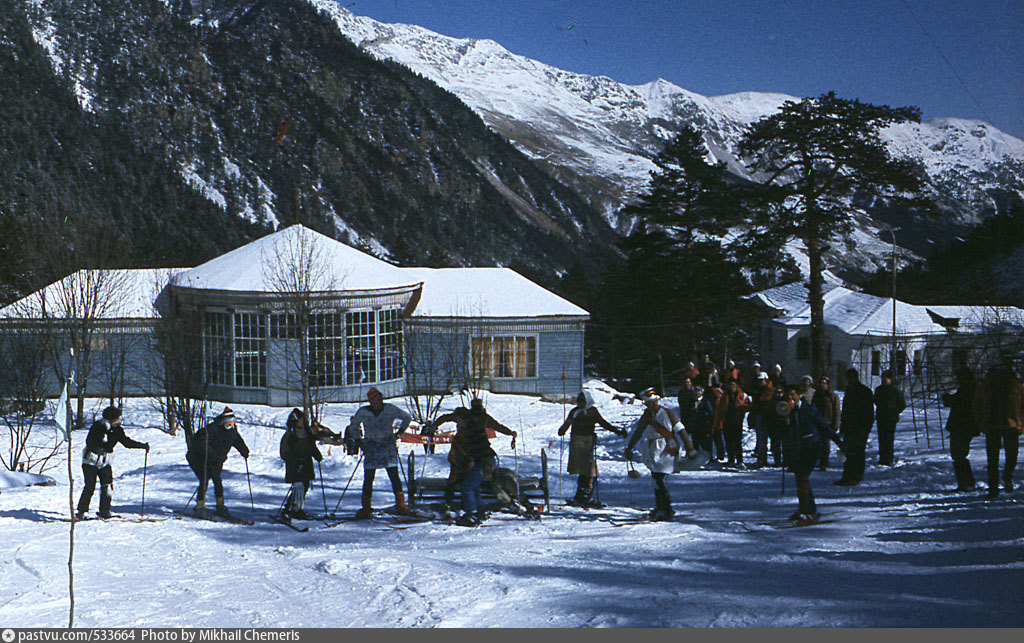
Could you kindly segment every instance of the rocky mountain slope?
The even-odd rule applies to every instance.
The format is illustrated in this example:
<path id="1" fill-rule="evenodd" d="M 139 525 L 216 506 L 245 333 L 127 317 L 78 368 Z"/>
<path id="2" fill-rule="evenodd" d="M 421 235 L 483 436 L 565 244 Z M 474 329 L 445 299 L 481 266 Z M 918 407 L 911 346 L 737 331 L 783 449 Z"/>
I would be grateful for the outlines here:
<path id="1" fill-rule="evenodd" d="M 618 220 L 616 211 L 643 188 L 654 165 L 651 160 L 665 142 L 684 125 L 696 125 L 704 134 L 710 158 L 726 162 L 734 173 L 745 174 L 743 163 L 733 152 L 744 128 L 795 97 L 782 94 L 748 92 L 708 98 L 662 80 L 631 86 L 610 79 L 569 72 L 510 52 L 494 41 L 451 38 L 414 25 L 382 23 L 351 13 L 332 0 L 308 0 L 330 17 L 362 50 L 406 66 L 456 94 L 493 127 L 552 174 L 584 195 L 612 224 L 624 229 L 630 222 Z M 941 221 L 920 221 L 868 207 L 854 243 L 833 260 L 867 270 L 888 252 L 890 236 L 870 215 L 899 228 L 897 243 L 922 255 L 994 212 L 1004 211 L 1010 202 L 1024 198 L 1024 143 L 984 122 L 952 118 L 935 118 L 923 123 L 894 126 L 884 133 L 893 153 L 917 159 L 928 177 L 931 192 L 947 211 Z"/>
<path id="2" fill-rule="evenodd" d="M 401 264 L 514 266 L 532 274 L 557 275 L 575 262 L 594 267 L 603 261 L 617 235 L 593 207 L 539 168 L 489 127 L 458 98 L 404 67 L 363 53 L 341 34 L 331 21 L 305 0 L 13 0 L 2 9 L 10 17 L 0 35 L 0 54 L 19 43 L 20 49 L 6 58 L 4 74 L 15 86 L 20 79 L 13 59 L 29 54 L 50 64 L 36 65 L 34 82 L 72 100 L 65 119 L 75 119 L 77 129 L 103 132 L 96 145 L 114 137 L 133 157 L 118 169 L 130 176 L 142 157 L 156 159 L 168 169 L 177 190 L 205 197 L 203 206 L 251 226 L 244 238 L 295 220 Z M 41 106 L 14 126 L 33 131 L 46 119 Z M 70 137 L 43 154 L 85 155 Z M 223 242 L 215 236 L 205 254 L 237 245 L 235 234 Z M 119 196 L 107 195 L 109 211 L 120 211 Z M 154 227 L 140 226 L 136 236 L 150 237 Z M 81 189 L 98 189 L 94 180 Z"/>

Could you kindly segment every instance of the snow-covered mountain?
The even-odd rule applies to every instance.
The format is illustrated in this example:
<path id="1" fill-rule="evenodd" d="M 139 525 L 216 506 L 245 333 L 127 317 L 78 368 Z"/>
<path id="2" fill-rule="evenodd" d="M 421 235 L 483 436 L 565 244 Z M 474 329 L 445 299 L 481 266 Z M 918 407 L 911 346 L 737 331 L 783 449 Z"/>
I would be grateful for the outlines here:
<path id="1" fill-rule="evenodd" d="M 747 92 L 711 97 L 693 93 L 661 79 L 642 85 L 627 85 L 606 77 L 569 72 L 513 53 L 492 40 L 451 38 L 414 25 L 382 23 L 350 12 L 332 0 L 308 0 L 333 18 L 339 29 L 364 51 L 402 64 L 453 92 L 495 129 L 560 180 L 573 187 L 622 230 L 615 210 L 638 194 L 647 183 L 656 153 L 684 125 L 695 124 L 705 135 L 710 157 L 727 162 L 731 170 L 741 175 L 745 171 L 733 151 L 745 127 L 798 97 L 774 93 Z M 952 214 L 943 224 L 900 221 L 887 221 L 904 229 L 898 243 L 921 252 L 950 238 L 955 230 L 1001 208 L 1006 198 L 1024 198 L 1024 142 L 982 121 L 937 117 L 926 122 L 894 126 L 884 133 L 893 153 L 917 159 L 927 173 L 935 193 Z M 873 237 L 881 228 L 865 218 L 862 230 Z M 848 257 L 858 264 L 869 257 Z"/>

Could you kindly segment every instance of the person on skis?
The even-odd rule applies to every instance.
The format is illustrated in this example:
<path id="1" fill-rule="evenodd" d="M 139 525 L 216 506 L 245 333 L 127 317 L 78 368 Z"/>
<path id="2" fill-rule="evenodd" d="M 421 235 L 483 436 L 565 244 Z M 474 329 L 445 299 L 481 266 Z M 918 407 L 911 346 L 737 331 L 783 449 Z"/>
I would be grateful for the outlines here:
<path id="1" fill-rule="evenodd" d="M 789 385 L 786 389 L 786 399 L 779 403 L 778 415 L 785 418 L 783 445 L 783 456 L 786 468 L 795 475 L 798 499 L 798 509 L 788 518 L 803 522 L 812 522 L 818 520 L 819 516 L 810 483 L 810 475 L 820 459 L 821 441 L 834 440 L 842 451 L 843 446 L 834 429 L 827 422 L 815 406 L 803 398 L 797 385 Z"/>
<path id="2" fill-rule="evenodd" d="M 670 410 L 660 405 L 660 398 L 653 387 L 643 390 L 639 395 L 645 406 L 645 410 L 637 422 L 624 453 L 626 461 L 633 462 L 633 448 L 639 443 L 644 464 L 651 472 L 655 487 L 655 508 L 650 515 L 651 519 L 657 521 L 666 521 L 671 519 L 674 514 L 666 481 L 667 474 L 675 472 L 675 464 L 680 450 L 680 440 L 685 447 L 686 457 L 697 457 L 697 451 L 683 425 Z"/>
<path id="3" fill-rule="evenodd" d="M 581 391 L 577 397 L 576 406 L 569 413 L 565 421 L 558 431 L 558 435 L 562 436 L 571 428 L 568 467 L 568 474 L 578 476 L 576 495 L 567 504 L 584 507 L 601 507 L 594 499 L 594 486 L 598 473 L 595 452 L 597 440 L 595 427 L 599 425 L 606 430 L 625 438 L 626 433 L 604 419 L 594 404 L 592 394 L 588 391 Z"/>
<path id="4" fill-rule="evenodd" d="M 121 425 L 121 409 L 109 405 L 102 413 L 101 419 L 94 422 L 89 430 L 82 456 L 82 468 L 84 476 L 84 486 L 77 507 L 76 519 L 82 520 L 88 511 L 98 478 L 101 484 L 100 507 L 97 515 L 102 519 L 111 518 L 112 487 L 112 453 L 117 443 L 131 449 L 144 449 L 148 452 L 150 448 L 149 444 L 138 442 L 126 436 Z"/>
<path id="5" fill-rule="evenodd" d="M 399 462 L 397 440 L 408 427 L 411 420 L 410 415 L 393 404 L 385 403 L 383 395 L 376 387 L 370 387 L 367 393 L 368 405 L 360 408 L 351 418 L 346 434 L 354 436 L 362 448 L 364 456 L 364 474 L 361 501 L 361 508 L 356 514 L 356 518 L 365 519 L 372 517 L 372 493 L 376 470 L 383 468 L 387 472 L 395 499 L 395 511 L 400 515 L 412 515 L 407 506 L 398 470 Z"/>
<path id="6" fill-rule="evenodd" d="M 487 428 L 511 436 L 513 450 L 518 433 L 504 426 L 488 414 L 481 399 L 473 398 L 469 409 L 456 410 L 452 415 L 457 417 L 456 421 L 458 429 L 452 443 L 448 458 L 451 468 L 450 481 L 457 481 L 460 490 L 463 512 L 456 520 L 458 526 L 477 526 L 487 518 L 481 504 L 481 486 L 485 480 L 491 480 L 494 474 L 496 453 L 491 448 L 487 432 Z M 437 425 L 448 420 L 446 415 L 437 418 Z"/>
<path id="7" fill-rule="evenodd" d="M 285 481 L 291 485 L 288 502 L 284 512 L 284 517 L 308 521 L 311 517 L 304 509 L 304 500 L 311 481 L 315 478 L 313 460 L 321 462 L 323 458 L 304 412 L 295 407 L 287 418 L 285 434 L 280 442 L 280 456 L 285 462 Z"/>
<path id="8" fill-rule="evenodd" d="M 216 502 L 216 514 L 228 515 L 225 503 L 222 479 L 222 470 L 231 448 L 235 448 L 246 460 L 250 455 L 249 449 L 237 430 L 234 413 L 230 408 L 226 407 L 210 424 L 203 427 L 193 435 L 188 445 L 186 460 L 199 480 L 194 511 L 200 515 L 206 512 L 205 500 L 209 481 L 213 480 Z"/>

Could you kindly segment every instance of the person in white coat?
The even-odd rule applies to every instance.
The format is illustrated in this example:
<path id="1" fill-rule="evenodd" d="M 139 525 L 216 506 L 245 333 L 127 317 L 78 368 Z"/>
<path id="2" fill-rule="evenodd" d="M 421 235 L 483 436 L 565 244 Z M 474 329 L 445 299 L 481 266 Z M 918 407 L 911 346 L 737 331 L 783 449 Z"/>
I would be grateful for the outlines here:
<path id="1" fill-rule="evenodd" d="M 359 443 L 364 455 L 364 474 L 361 503 L 361 509 L 356 513 L 356 518 L 370 518 L 373 514 L 371 502 L 374 478 L 377 469 L 385 469 L 389 477 L 396 502 L 396 512 L 405 516 L 411 513 L 406 504 L 398 471 L 399 467 L 397 441 L 401 434 L 408 428 L 411 418 L 408 413 L 392 404 L 384 402 L 383 394 L 376 387 L 371 387 L 367 392 L 368 405 L 360 408 L 352 417 L 346 434 L 354 437 Z"/>
<path id="2" fill-rule="evenodd" d="M 635 426 L 624 455 L 629 462 L 633 460 L 633 449 L 639 442 L 642 460 L 651 472 L 655 487 L 655 508 L 650 515 L 652 520 L 661 521 L 671 520 L 674 514 L 665 475 L 676 472 L 676 462 L 680 455 L 680 442 L 685 448 L 685 456 L 691 458 L 697 456 L 697 452 L 684 426 L 671 410 L 660 405 L 660 398 L 653 387 L 642 391 L 638 397 L 642 400 L 646 408 Z"/>

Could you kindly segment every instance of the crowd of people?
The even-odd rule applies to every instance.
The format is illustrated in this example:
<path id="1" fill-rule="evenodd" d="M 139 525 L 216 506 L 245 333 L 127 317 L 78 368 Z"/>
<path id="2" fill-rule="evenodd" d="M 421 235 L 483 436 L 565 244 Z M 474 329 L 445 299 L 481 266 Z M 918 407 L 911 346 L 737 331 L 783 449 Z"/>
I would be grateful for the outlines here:
<path id="1" fill-rule="evenodd" d="M 872 393 L 853 368 L 845 372 L 846 388 L 842 403 L 827 376 L 815 381 L 806 375 L 797 383 L 787 382 L 778 364 L 768 374 L 756 362 L 745 375 L 731 360 L 722 375 L 711 361 L 698 370 L 691 362 L 684 373 L 678 396 L 678 413 L 662 404 L 662 397 L 651 387 L 637 395 L 646 407 L 630 433 L 624 456 L 631 463 L 636 449 L 652 475 L 655 497 L 654 520 L 670 520 L 673 514 L 666 475 L 693 467 L 703 454 L 723 469 L 783 467 L 796 477 L 798 507 L 791 519 L 813 522 L 819 516 L 810 484 L 810 473 L 829 469 L 832 442 L 846 454 L 841 476 L 833 484 L 854 487 L 864 479 L 867 442 L 873 426 L 877 426 L 879 465 L 895 465 L 894 430 L 907 402 L 889 371 L 881 373 L 881 383 Z M 984 433 L 987 455 L 988 497 L 997 497 L 1001 488 L 1012 493 L 1020 436 L 1024 431 L 1024 387 L 1006 363 L 991 366 L 980 383 L 969 368 L 957 370 L 957 389 L 941 398 L 950 411 L 947 424 L 957 492 L 977 489 L 968 458 L 972 439 Z M 481 485 L 493 476 L 497 460 L 487 430 L 512 436 L 513 449 L 518 435 L 488 414 L 481 400 L 474 397 L 468 405 L 444 414 L 422 428 L 424 435 L 435 436 L 438 427 L 449 422 L 457 426 L 448 457 L 450 468 L 445 499 L 453 505 L 455 488 L 461 493 L 462 511 L 455 524 L 476 527 L 487 517 L 481 505 Z M 396 514 L 410 515 L 400 479 L 397 441 L 410 425 L 411 417 L 372 386 L 367 392 L 367 404 L 352 415 L 344 440 L 349 454 L 361 453 L 363 476 L 361 506 L 355 518 L 371 518 L 373 485 L 377 469 L 386 470 L 394 497 Z M 217 513 L 227 514 L 221 475 L 231 448 L 247 459 L 250 451 L 237 429 L 233 412 L 229 408 L 187 438 L 186 460 L 198 479 L 194 512 L 206 514 L 206 487 L 213 480 Z M 289 415 L 280 448 L 289 490 L 281 511 L 284 518 L 309 519 L 303 500 L 317 474 L 313 466 L 324 458 L 316 443 L 327 435 L 341 439 L 294 409 Z M 595 508 L 597 426 L 625 438 L 628 433 L 602 418 L 589 391 L 581 392 L 557 435 L 570 431 L 568 473 L 578 477 L 576 493 L 567 504 Z M 97 480 L 101 483 L 99 517 L 110 517 L 112 486 L 112 453 L 117 444 L 148 451 L 150 445 L 130 439 L 121 427 L 121 410 L 111 405 L 90 428 L 81 461 L 85 482 L 76 513 L 82 519 L 88 511 Z M 744 463 L 743 427 L 754 434 L 753 463 Z M 1000 453 L 1006 454 L 1000 476 Z"/>

